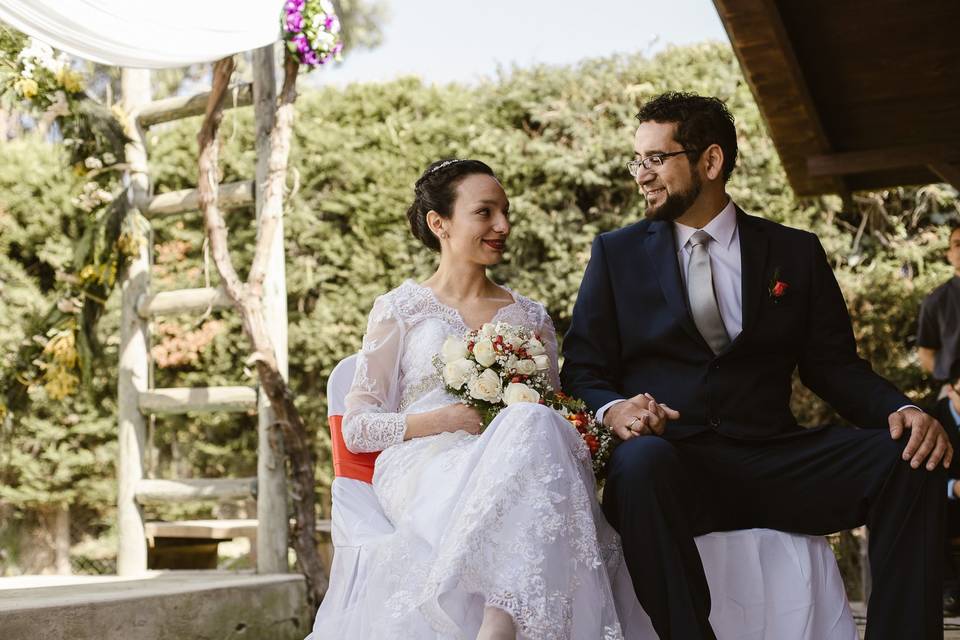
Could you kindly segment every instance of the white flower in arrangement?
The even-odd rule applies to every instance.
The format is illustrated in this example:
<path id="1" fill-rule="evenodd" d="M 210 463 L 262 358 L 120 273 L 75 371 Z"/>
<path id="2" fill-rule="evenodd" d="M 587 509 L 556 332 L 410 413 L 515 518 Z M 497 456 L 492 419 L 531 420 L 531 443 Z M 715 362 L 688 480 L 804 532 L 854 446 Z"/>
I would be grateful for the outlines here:
<path id="1" fill-rule="evenodd" d="M 102 168 L 103 164 L 101 160 L 93 156 L 89 156 L 84 160 L 84 164 L 85 168 L 92 170 L 97 170 Z"/>
<path id="2" fill-rule="evenodd" d="M 30 37 L 29 45 L 18 54 L 18 58 L 26 64 L 30 64 L 31 72 L 34 62 L 47 69 L 55 73 L 61 70 L 68 60 L 65 55 L 56 56 L 53 49 L 45 43 Z"/>
<path id="3" fill-rule="evenodd" d="M 455 389 L 459 389 L 475 374 L 476 370 L 475 365 L 464 357 L 450 362 L 443 367 L 443 377 L 445 384 Z"/>
<path id="4" fill-rule="evenodd" d="M 330 0 L 320 0 L 320 7 L 324 13 L 329 14 L 335 13 L 335 8 Z"/>
<path id="5" fill-rule="evenodd" d="M 537 366 L 534 360 L 528 359 L 524 359 L 517 362 L 516 369 L 519 374 L 528 376 L 531 375 L 537 371 Z"/>
<path id="6" fill-rule="evenodd" d="M 450 363 L 456 360 L 466 358 L 468 353 L 467 349 L 467 345 L 461 338 L 454 336 L 448 336 L 443 345 L 441 350 L 442 358 L 445 363 Z"/>
<path id="7" fill-rule="evenodd" d="M 341 30 L 341 24 L 337 15 L 332 15 L 329 27 L 329 31 L 334 34 L 339 34 Z"/>
<path id="8" fill-rule="evenodd" d="M 505 342 L 514 349 L 519 349 L 525 344 L 526 340 L 522 337 L 518 335 L 510 335 L 505 338 Z"/>
<path id="9" fill-rule="evenodd" d="M 523 383 L 509 383 L 503 393 L 503 398 L 504 404 L 509 405 L 521 402 L 538 403 L 540 399 L 540 394 L 534 389 Z"/>
<path id="10" fill-rule="evenodd" d="M 496 362 L 496 353 L 494 350 L 492 341 L 488 339 L 481 339 L 474 344 L 473 351 L 474 357 L 479 364 L 487 368 Z"/>
<path id="11" fill-rule="evenodd" d="M 537 355 L 533 357 L 533 361 L 538 371 L 546 371 L 549 367 L 549 357 L 546 355 Z"/>
<path id="12" fill-rule="evenodd" d="M 336 42 L 336 36 L 330 32 L 324 31 L 319 31 L 311 43 L 315 49 L 325 50 L 332 49 L 332 48 Z"/>
<path id="13" fill-rule="evenodd" d="M 532 338 L 527 342 L 526 349 L 529 355 L 534 356 L 545 354 L 546 352 L 545 348 L 541 341 L 535 338 Z"/>
<path id="14" fill-rule="evenodd" d="M 506 360 L 504 363 L 505 370 L 509 372 L 516 372 L 517 368 L 517 364 L 519 360 L 516 356 L 511 354 L 512 355 L 507 356 Z"/>
<path id="15" fill-rule="evenodd" d="M 481 374 L 471 379 L 468 383 L 468 388 L 470 395 L 475 399 L 493 403 L 501 400 L 502 388 L 502 384 L 500 376 L 491 369 L 485 369 Z"/>
<path id="16" fill-rule="evenodd" d="M 115 164 L 117 160 L 115 155 L 109 152 L 105 152 L 103 155 L 103 162 L 108 165 Z"/>
<path id="17" fill-rule="evenodd" d="M 495 325 L 491 323 L 484 323 L 479 331 L 479 336 L 486 338 L 492 338 L 497 335 L 497 330 Z"/>

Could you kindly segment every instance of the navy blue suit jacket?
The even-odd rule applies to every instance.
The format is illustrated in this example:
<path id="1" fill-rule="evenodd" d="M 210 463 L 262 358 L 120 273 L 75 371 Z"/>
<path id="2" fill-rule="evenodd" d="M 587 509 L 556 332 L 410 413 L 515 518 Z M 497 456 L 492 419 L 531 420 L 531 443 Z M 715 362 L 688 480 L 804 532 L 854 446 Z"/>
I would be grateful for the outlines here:
<path id="1" fill-rule="evenodd" d="M 868 428 L 886 428 L 888 415 L 910 401 L 858 356 L 847 308 L 822 246 L 814 234 L 748 215 L 737 209 L 742 261 L 743 331 L 723 352 L 715 356 L 695 327 L 689 311 L 679 269 L 673 224 L 646 220 L 596 237 L 579 292 L 570 328 L 563 341 L 564 363 L 561 378 L 565 392 L 584 399 L 594 412 L 612 400 L 646 392 L 680 412 L 680 419 L 668 425 L 665 438 L 681 438 L 710 428 L 734 438 L 753 439 L 779 438 L 809 432 L 799 426 L 789 407 L 793 371 L 798 368 L 802 382 L 854 424 Z M 770 290 L 775 278 L 789 285 L 784 295 L 775 299 Z"/>

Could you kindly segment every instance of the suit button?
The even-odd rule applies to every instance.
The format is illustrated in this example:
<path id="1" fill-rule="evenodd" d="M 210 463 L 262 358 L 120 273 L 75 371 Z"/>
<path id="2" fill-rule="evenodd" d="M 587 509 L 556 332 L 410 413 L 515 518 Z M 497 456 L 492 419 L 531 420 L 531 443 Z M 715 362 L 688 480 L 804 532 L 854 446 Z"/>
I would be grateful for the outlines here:
<path id="1" fill-rule="evenodd" d="M 710 419 L 709 424 L 711 428 L 715 429 L 719 428 L 720 424 L 720 419 L 715 417 Z"/>

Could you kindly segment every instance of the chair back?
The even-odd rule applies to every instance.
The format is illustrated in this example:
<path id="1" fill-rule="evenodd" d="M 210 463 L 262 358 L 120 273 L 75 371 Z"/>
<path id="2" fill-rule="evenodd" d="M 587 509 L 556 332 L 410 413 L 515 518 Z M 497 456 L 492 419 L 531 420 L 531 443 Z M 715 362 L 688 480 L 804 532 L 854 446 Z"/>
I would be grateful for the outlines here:
<path id="1" fill-rule="evenodd" d="M 328 414 L 328 422 L 331 437 L 335 477 L 356 479 L 368 484 L 372 482 L 375 461 L 380 452 L 362 453 L 352 453 L 345 445 L 342 433 L 342 423 L 345 410 L 345 398 L 352 385 L 356 367 L 357 353 L 339 362 L 330 375 L 327 386 Z"/>

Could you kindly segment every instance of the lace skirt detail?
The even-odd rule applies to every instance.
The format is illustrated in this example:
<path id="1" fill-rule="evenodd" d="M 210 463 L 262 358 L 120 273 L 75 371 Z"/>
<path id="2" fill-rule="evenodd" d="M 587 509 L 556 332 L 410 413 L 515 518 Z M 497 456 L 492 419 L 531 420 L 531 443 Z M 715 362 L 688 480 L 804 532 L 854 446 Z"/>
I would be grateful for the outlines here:
<path id="1" fill-rule="evenodd" d="M 539 405 L 519 404 L 505 409 L 480 437 L 458 432 L 411 440 L 387 449 L 378 459 L 373 483 L 378 499 L 396 531 L 365 545 L 367 573 L 359 600 L 342 614 L 343 626 L 333 619 L 317 622 L 327 638 L 359 638 L 360 629 L 375 638 L 475 638 L 486 605 L 497 607 L 512 615 L 521 639 L 624 639 L 618 615 L 643 615 L 625 572 L 619 539 L 600 514 L 587 450 L 574 430 L 555 412 Z M 617 573 L 619 578 L 613 587 L 610 578 Z M 337 634 L 350 628 L 350 635 Z"/>

